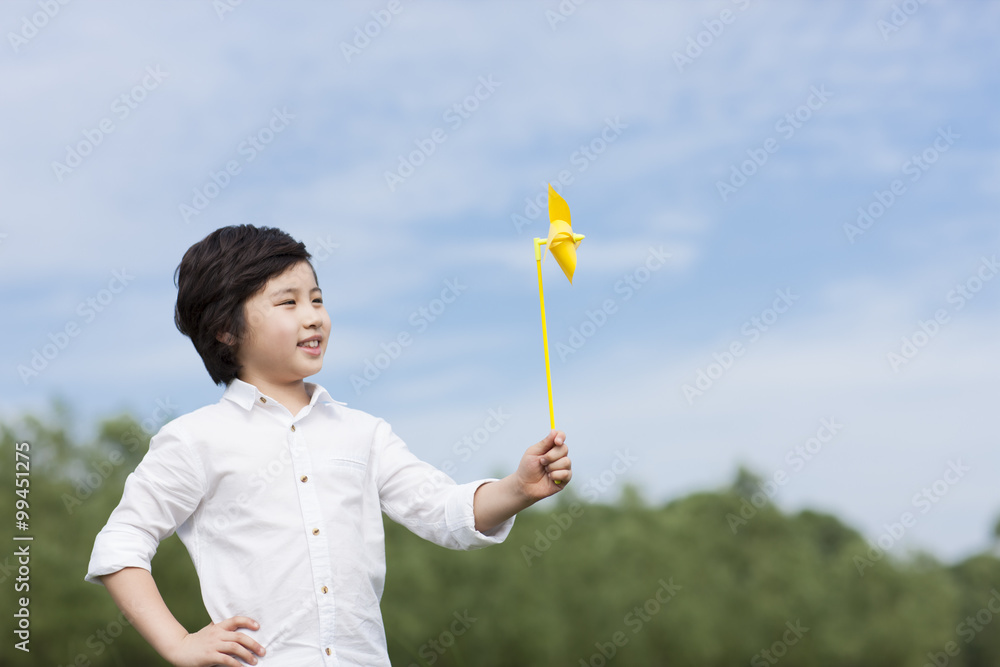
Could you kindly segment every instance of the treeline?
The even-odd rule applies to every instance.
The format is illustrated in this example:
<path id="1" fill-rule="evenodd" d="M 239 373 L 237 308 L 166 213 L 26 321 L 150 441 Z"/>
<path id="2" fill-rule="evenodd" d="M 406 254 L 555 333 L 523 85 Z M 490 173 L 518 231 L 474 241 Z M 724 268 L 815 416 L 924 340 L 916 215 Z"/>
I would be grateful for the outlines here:
<path id="1" fill-rule="evenodd" d="M 730 488 L 691 495 L 660 506 L 648 506 L 636 488 L 626 486 L 615 505 L 585 503 L 574 494 L 573 487 L 519 515 L 505 544 L 470 552 L 450 551 L 426 542 L 386 519 L 388 574 L 382 606 L 392 663 L 398 666 L 629 665 L 712 666 L 759 665 L 872 667 L 923 666 L 996 667 L 1000 657 L 1000 560 L 986 553 L 949 567 L 922 553 L 904 557 L 880 552 L 834 516 L 808 511 L 790 515 L 769 504 L 750 505 L 757 479 L 742 468 Z M 75 438 L 76 421 L 66 406 L 57 402 L 46 417 L 29 416 L 1 425 L 0 534 L 7 546 L 0 554 L 0 586 L 5 620 L 0 665 L 166 665 L 124 620 L 104 589 L 83 582 L 94 538 L 121 497 L 125 479 L 145 453 L 153 424 L 141 425 L 127 415 L 101 422 L 94 437 Z M 31 443 L 30 532 L 33 536 L 30 581 L 31 654 L 16 650 L 17 564 L 15 556 L 15 442 Z M 209 623 L 189 556 L 175 535 L 162 543 L 153 563 L 154 576 L 171 611 L 191 631 Z"/>

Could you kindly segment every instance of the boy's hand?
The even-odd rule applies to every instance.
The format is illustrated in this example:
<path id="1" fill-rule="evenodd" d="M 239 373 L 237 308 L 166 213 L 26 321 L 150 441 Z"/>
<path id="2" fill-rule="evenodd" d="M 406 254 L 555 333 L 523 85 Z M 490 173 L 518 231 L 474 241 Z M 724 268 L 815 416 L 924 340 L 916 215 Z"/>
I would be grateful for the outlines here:
<path id="1" fill-rule="evenodd" d="M 257 642 L 245 634 L 236 632 L 237 628 L 244 627 L 255 630 L 259 628 L 259 623 L 245 616 L 235 616 L 216 623 L 212 623 L 196 633 L 186 635 L 177 643 L 169 656 L 165 656 L 175 667 L 206 667 L 216 665 L 224 665 L 230 667 L 242 667 L 246 664 L 257 664 L 257 658 L 253 654 L 263 656 L 266 650 Z M 239 657 L 243 662 L 238 661 L 234 656 Z"/>
<path id="2" fill-rule="evenodd" d="M 566 433 L 553 429 L 543 440 L 527 449 L 521 460 L 515 475 L 518 487 L 522 494 L 534 501 L 553 495 L 563 489 L 572 477 L 571 462 L 568 456 L 568 446 L 564 444 Z"/>

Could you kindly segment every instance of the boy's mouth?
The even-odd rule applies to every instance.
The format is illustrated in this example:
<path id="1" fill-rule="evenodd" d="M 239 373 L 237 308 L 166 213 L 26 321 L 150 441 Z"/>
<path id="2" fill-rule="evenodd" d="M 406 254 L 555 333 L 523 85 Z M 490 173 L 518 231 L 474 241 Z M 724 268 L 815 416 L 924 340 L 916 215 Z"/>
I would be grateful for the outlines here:
<path id="1" fill-rule="evenodd" d="M 321 352 L 320 346 L 321 340 L 321 336 L 314 336 L 302 341 L 297 344 L 297 347 L 301 348 L 308 353 L 312 355 L 319 355 Z"/>

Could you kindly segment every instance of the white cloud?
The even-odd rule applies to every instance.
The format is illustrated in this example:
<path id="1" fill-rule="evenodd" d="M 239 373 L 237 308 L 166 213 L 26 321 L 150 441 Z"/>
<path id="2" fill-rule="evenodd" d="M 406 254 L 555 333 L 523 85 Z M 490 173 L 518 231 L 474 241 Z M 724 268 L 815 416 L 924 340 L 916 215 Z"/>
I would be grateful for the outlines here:
<path id="1" fill-rule="evenodd" d="M 557 422 L 570 435 L 581 480 L 605 468 L 616 447 L 633 446 L 642 460 L 630 473 L 660 497 L 726 483 L 742 459 L 767 473 L 827 415 L 843 418 L 846 430 L 783 490 L 779 503 L 828 506 L 872 535 L 952 456 L 962 455 L 990 470 L 996 348 L 994 312 L 1000 283 L 989 285 L 898 375 L 889 368 L 884 355 L 944 303 L 945 293 L 998 248 L 995 215 L 997 122 L 989 82 L 996 49 L 990 30 L 1000 6 L 929 3 L 886 41 L 876 26 L 889 4 L 851 8 L 756 1 L 750 4 L 587 3 L 552 31 L 542 5 L 523 3 L 411 3 L 349 64 L 338 46 L 370 18 L 371 7 L 243 4 L 221 22 L 207 3 L 163 10 L 149 3 L 72 4 L 23 50 L 0 63 L 14 103 L 0 109 L 0 176 L 7 187 L 0 222 L 0 268 L 5 302 L 16 308 L 8 371 L 105 283 L 111 269 L 126 267 L 138 277 L 112 311 L 88 328 L 36 387 L 5 394 L 5 405 L 36 406 L 41 393 L 62 390 L 94 415 L 128 397 L 140 408 L 167 390 L 190 409 L 218 397 L 192 347 L 172 326 L 173 271 L 187 247 L 221 225 L 249 222 L 284 227 L 312 250 L 335 328 L 323 382 L 350 393 L 349 375 L 454 276 L 472 287 L 363 397 L 373 412 L 391 415 L 422 450 L 440 458 L 498 402 L 516 415 L 465 472 L 483 472 L 497 460 L 510 465 L 548 426 L 531 237 L 546 233 L 545 211 L 519 235 L 510 220 L 563 169 L 574 177 L 564 192 L 584 240 L 574 286 L 565 285 L 551 261 L 545 265 L 551 346 L 564 341 L 602 298 L 615 297 L 620 308 L 575 355 L 552 362 Z M 972 475 L 913 532 L 913 539 L 951 557 L 975 547 L 992 511 L 988 485 Z M 739 332 L 739 321 L 769 303 L 777 286 L 800 290 L 804 297 L 692 408 L 679 389 Z M 878 224 L 850 246 L 839 227 L 948 123 L 963 136 Z M 729 202 L 721 202 L 714 186 L 819 84 L 835 94 Z M 177 209 L 260 128 L 276 105 L 296 118 L 190 225 L 182 223 Z M 109 104 L 159 64 L 170 76 L 60 184 L 50 165 L 110 111 Z M 673 255 L 664 272 L 627 303 L 610 286 L 662 243 Z M 449 137 L 392 193 L 383 176 L 437 126 Z M 682 73 L 671 57 L 725 8 L 737 19 Z M 502 84 L 458 128 L 449 127 L 443 114 L 490 74 Z M 628 125 L 595 161 L 573 155 L 600 135 L 607 117 Z M 5 4 L 4 24 L 15 25 L 35 4 Z M 327 259 L 317 256 L 326 241 L 338 244 Z"/>

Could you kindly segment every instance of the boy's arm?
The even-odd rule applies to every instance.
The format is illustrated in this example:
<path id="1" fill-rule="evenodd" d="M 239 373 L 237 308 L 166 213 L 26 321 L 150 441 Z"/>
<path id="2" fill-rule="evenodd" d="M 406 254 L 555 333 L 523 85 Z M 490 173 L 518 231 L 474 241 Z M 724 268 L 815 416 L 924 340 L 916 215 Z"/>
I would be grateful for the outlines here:
<path id="1" fill-rule="evenodd" d="M 542 441 L 528 448 L 522 458 L 517 471 L 500 480 L 481 485 L 475 492 L 473 504 L 476 530 L 485 534 L 507 519 L 538 501 L 559 492 L 572 477 L 568 448 L 564 443 L 566 435 L 561 431 L 552 430 Z"/>
<path id="2" fill-rule="evenodd" d="M 136 567 L 126 567 L 114 573 L 101 576 L 100 580 L 108 590 L 115 603 L 130 623 L 164 659 L 172 662 L 170 656 L 173 645 L 188 633 L 167 608 L 149 571 Z"/>
<path id="3" fill-rule="evenodd" d="M 256 641 L 235 631 L 240 627 L 258 629 L 254 620 L 239 616 L 212 623 L 195 634 L 189 634 L 168 610 L 148 569 L 159 543 L 170 535 L 191 516 L 204 495 L 206 484 L 203 467 L 187 436 L 175 421 L 167 424 L 151 439 L 149 450 L 126 481 L 122 499 L 97 537 L 85 580 L 105 586 L 126 618 L 164 659 L 179 667 L 202 667 L 212 665 L 240 667 L 257 662 L 248 648 L 262 655 L 263 650 Z M 233 655 L 246 661 L 241 664 Z"/>
<path id="4" fill-rule="evenodd" d="M 251 651 L 263 656 L 264 648 L 248 636 L 234 631 L 239 627 L 258 629 L 258 624 L 248 617 L 236 616 L 216 624 L 211 624 L 199 632 L 192 635 L 179 623 L 166 606 L 150 572 L 139 567 L 127 567 L 116 572 L 99 577 L 128 621 L 164 659 L 174 665 L 189 667 L 221 664 L 236 667 L 242 666 L 232 655 L 238 656 L 251 665 L 257 662 Z"/>

